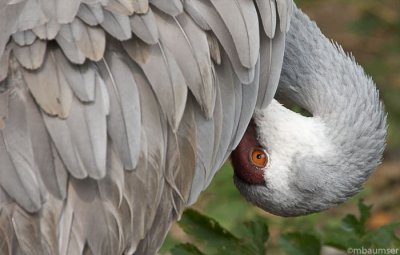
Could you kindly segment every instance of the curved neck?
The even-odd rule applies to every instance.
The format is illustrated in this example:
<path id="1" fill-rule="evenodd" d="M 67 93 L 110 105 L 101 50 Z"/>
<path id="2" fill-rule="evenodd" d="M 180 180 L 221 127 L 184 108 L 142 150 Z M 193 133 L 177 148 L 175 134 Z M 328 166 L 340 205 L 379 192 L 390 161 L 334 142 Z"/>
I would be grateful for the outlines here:
<path id="1" fill-rule="evenodd" d="M 353 58 L 345 54 L 342 48 L 325 37 L 313 22 L 297 8 L 292 21 L 291 29 L 286 38 L 286 45 L 284 61 L 278 92 L 278 96 L 288 98 L 306 109 L 316 118 L 320 119 L 328 129 L 327 134 L 332 142 L 344 153 L 353 155 L 345 160 L 367 161 L 383 150 L 386 131 L 386 122 L 382 104 L 379 100 L 378 93 L 372 80 L 366 76 L 362 68 L 354 62 Z M 368 162 L 377 164 L 379 162 Z"/>
<path id="2" fill-rule="evenodd" d="M 298 210 L 292 214 L 302 214 L 308 211 L 320 211 L 343 201 L 358 191 L 364 182 L 380 162 L 385 145 L 386 127 L 386 120 L 384 111 L 374 84 L 370 78 L 365 75 L 361 67 L 338 46 L 329 41 L 320 31 L 300 10 L 295 9 L 290 29 L 286 37 L 285 54 L 277 97 L 292 101 L 310 112 L 313 117 L 306 117 L 293 112 L 274 101 L 266 109 L 255 112 L 254 118 L 258 128 L 258 141 L 270 151 L 271 166 L 266 173 L 266 187 L 280 194 L 266 195 L 272 202 L 268 204 L 268 209 L 282 215 L 281 207 L 288 201 L 295 203 Z M 319 193 L 318 197 L 309 195 Z"/>

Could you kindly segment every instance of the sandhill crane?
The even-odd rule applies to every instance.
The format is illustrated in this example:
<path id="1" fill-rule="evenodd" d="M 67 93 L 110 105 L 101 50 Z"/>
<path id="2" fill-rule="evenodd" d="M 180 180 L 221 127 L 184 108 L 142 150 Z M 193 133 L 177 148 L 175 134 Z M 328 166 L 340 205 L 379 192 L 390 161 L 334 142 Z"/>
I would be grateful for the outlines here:
<path id="1" fill-rule="evenodd" d="M 231 153 L 235 172 L 234 183 L 248 200 L 267 211 L 284 216 L 306 214 L 334 206 L 355 193 L 381 160 L 386 131 L 385 116 L 374 84 L 357 64 L 337 45 L 325 38 L 314 23 L 288 0 L 0 0 L 0 254 L 154 254 L 159 249 L 172 222 L 178 218 L 185 207 L 193 204 Z M 308 110 L 313 117 L 305 117 L 291 111 L 273 99 L 278 87 L 277 95 Z"/>

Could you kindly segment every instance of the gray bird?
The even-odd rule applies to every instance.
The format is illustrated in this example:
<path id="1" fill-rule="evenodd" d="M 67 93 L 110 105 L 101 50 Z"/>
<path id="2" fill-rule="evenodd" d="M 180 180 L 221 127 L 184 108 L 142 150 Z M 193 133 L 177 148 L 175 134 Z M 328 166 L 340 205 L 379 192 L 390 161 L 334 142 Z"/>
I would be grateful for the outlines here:
<path id="1" fill-rule="evenodd" d="M 314 23 L 288 0 L 0 0 L 0 254 L 78 254 L 155 254 L 173 222 L 179 218 L 185 207 L 193 204 L 212 179 L 215 173 L 230 155 L 235 169 L 234 182 L 242 194 L 251 202 L 267 211 L 284 216 L 300 215 L 323 210 L 342 202 L 360 190 L 362 184 L 380 162 L 385 143 L 386 127 L 385 114 L 373 81 L 365 75 L 361 67 L 337 45 L 325 38 Z M 272 97 L 292 102 L 309 111 L 313 117 L 305 117 L 286 108 Z"/>

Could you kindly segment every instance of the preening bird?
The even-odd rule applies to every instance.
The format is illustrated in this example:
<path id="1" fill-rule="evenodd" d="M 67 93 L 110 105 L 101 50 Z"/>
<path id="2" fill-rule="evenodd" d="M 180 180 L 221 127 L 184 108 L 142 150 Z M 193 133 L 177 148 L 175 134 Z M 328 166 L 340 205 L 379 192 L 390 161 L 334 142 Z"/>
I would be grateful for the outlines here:
<path id="1" fill-rule="evenodd" d="M 212 179 L 215 173 L 230 155 L 235 170 L 234 182 L 242 194 L 251 202 L 269 212 L 285 216 L 300 215 L 324 210 L 344 201 L 361 189 L 362 184 L 380 162 L 385 143 L 386 127 L 385 114 L 374 83 L 341 47 L 327 39 L 312 21 L 288 0 L 0 0 L 0 254 L 155 254 L 160 247 L 173 221 L 177 220 L 185 207 L 193 204 Z M 295 103 L 310 112 L 311 117 L 302 116 L 281 105 L 274 97 Z"/>

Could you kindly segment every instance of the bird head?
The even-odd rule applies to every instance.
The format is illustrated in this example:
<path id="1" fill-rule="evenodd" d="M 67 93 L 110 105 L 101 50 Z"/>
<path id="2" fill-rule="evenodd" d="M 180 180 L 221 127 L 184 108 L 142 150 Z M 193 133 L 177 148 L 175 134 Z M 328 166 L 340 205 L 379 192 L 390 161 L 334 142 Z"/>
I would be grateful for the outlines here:
<path id="1" fill-rule="evenodd" d="M 282 71 L 277 93 L 277 97 L 292 102 L 308 111 L 312 117 L 307 117 L 292 111 L 274 100 L 264 109 L 257 109 L 240 143 L 231 156 L 235 174 L 234 181 L 238 189 L 250 202 L 271 213 L 284 216 L 296 216 L 324 210 L 343 202 L 359 191 L 366 180 L 381 161 L 386 135 L 386 117 L 374 83 L 355 62 L 353 57 L 349 56 L 337 45 L 328 40 L 310 20 L 299 11 L 295 11 L 291 27 L 286 37 L 286 45 Z"/>

